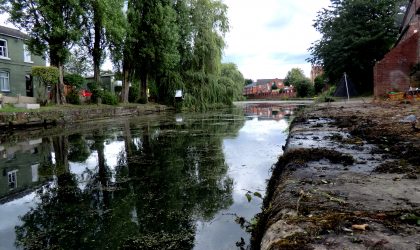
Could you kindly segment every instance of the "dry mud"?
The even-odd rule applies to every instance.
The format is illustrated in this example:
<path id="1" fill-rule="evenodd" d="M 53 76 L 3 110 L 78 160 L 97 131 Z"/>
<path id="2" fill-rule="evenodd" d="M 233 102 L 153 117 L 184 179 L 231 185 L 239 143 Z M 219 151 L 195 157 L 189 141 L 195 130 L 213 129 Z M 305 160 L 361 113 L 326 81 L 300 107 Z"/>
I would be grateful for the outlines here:
<path id="1" fill-rule="evenodd" d="M 420 249 L 420 129 L 413 128 L 412 124 L 400 121 L 411 114 L 420 118 L 420 103 L 403 103 L 371 102 L 342 103 L 315 105 L 307 108 L 293 121 L 285 153 L 273 168 L 273 175 L 268 184 L 267 195 L 264 200 L 263 211 L 258 217 L 258 223 L 253 232 L 253 249 Z"/>

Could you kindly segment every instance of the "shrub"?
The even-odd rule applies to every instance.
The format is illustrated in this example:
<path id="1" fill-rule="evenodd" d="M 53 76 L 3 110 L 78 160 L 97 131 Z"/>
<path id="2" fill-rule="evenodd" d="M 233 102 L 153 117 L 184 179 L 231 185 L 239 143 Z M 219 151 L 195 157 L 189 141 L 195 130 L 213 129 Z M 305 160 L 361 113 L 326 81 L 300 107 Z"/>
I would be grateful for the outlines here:
<path id="1" fill-rule="evenodd" d="M 325 83 L 325 79 L 324 75 L 319 75 L 321 76 L 317 76 L 314 80 L 314 88 L 315 94 L 318 94 L 322 92 L 326 85 Z"/>
<path id="2" fill-rule="evenodd" d="M 139 97 L 138 99 L 138 103 L 142 104 L 146 104 L 147 102 L 146 97 Z"/>
<path id="3" fill-rule="evenodd" d="M 59 81 L 59 72 L 58 68 L 54 67 L 38 66 L 33 66 L 31 72 L 32 76 L 38 81 L 39 85 L 40 88 L 38 88 L 37 93 L 38 94 L 40 103 L 45 104 L 48 102 L 48 95 L 47 97 L 48 89 L 47 91 L 48 86 L 51 86 L 53 90 L 53 88 Z"/>
<path id="4" fill-rule="evenodd" d="M 130 103 L 134 103 L 138 101 L 139 95 L 139 88 L 138 84 L 136 84 L 134 83 L 129 89 L 129 101 Z"/>
<path id="5" fill-rule="evenodd" d="M 72 90 L 71 92 L 67 94 L 66 99 L 67 103 L 78 105 L 82 104 L 81 103 L 79 95 L 77 91 L 76 90 Z"/>
<path id="6" fill-rule="evenodd" d="M 117 105 L 118 103 L 118 98 L 114 93 L 105 90 L 105 91 L 102 92 L 102 103 L 108 105 Z"/>
<path id="7" fill-rule="evenodd" d="M 91 100 L 94 103 L 99 103 L 99 100 L 102 98 L 103 92 L 95 82 L 88 82 L 87 85 L 88 88 L 91 93 L 92 93 Z"/>
<path id="8" fill-rule="evenodd" d="M 116 86 L 115 85 L 114 90 L 116 93 L 120 93 L 122 90 L 122 86 Z"/>
<path id="9" fill-rule="evenodd" d="M 314 90 L 312 85 L 309 81 L 305 80 L 305 81 L 300 82 L 295 85 L 295 87 L 297 92 L 297 96 L 300 97 L 308 97 L 313 95 Z"/>
<path id="10" fill-rule="evenodd" d="M 75 87 L 78 89 L 85 85 L 86 81 L 86 79 L 82 76 L 78 74 L 68 74 L 64 76 L 64 82 L 66 85 L 70 85 Z"/>

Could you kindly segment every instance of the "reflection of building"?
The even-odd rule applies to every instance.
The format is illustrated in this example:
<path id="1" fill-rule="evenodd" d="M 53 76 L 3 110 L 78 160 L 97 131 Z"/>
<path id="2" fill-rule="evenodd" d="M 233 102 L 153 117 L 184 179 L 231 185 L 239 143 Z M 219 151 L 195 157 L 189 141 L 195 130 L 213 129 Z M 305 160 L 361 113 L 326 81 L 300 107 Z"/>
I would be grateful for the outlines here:
<path id="1" fill-rule="evenodd" d="M 40 180 L 39 170 L 40 164 L 44 162 L 46 158 L 44 154 L 42 139 L 41 139 L 18 143 L 10 147 L 0 146 L 0 172 L 2 173 L 0 177 L 0 204 L 2 200 L 25 191 L 39 184 Z"/>
<path id="2" fill-rule="evenodd" d="M 258 116 L 258 119 L 281 120 L 288 116 L 292 115 L 295 108 L 295 106 L 278 106 L 270 104 L 258 104 L 256 105 L 247 105 L 244 110 L 246 115 L 249 116 Z"/>
<path id="3" fill-rule="evenodd" d="M 243 95 L 249 97 L 256 98 L 285 97 L 295 97 L 295 91 L 292 85 L 289 87 L 284 85 L 284 80 L 276 78 L 277 79 L 260 79 L 253 83 L 245 86 L 243 90 Z"/>

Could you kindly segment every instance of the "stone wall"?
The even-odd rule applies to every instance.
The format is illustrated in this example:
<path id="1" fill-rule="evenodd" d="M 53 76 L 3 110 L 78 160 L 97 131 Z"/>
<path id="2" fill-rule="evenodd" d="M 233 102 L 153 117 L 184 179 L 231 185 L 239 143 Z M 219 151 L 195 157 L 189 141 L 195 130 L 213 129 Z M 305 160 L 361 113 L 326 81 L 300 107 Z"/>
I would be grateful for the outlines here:
<path id="1" fill-rule="evenodd" d="M 0 113 L 0 128 L 9 127 L 9 128 L 18 127 L 22 127 L 39 126 L 51 124 L 59 124 L 80 123 L 80 122 L 113 118 L 135 116 L 151 114 L 168 110 L 169 108 L 163 105 L 137 105 L 139 106 L 127 107 L 109 107 L 107 106 L 95 108 L 82 108 L 78 109 L 42 111 L 24 112 Z"/>

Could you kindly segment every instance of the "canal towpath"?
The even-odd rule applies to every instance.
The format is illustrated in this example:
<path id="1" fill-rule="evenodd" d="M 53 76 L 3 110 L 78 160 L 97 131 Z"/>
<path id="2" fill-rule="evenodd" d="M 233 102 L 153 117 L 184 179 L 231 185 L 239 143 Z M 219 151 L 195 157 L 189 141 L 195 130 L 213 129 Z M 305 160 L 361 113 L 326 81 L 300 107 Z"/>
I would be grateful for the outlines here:
<path id="1" fill-rule="evenodd" d="M 269 182 L 262 212 L 258 217 L 259 222 L 253 233 L 253 249 L 325 249 L 331 247 L 338 249 L 420 249 L 420 187 L 419 173 L 420 132 L 407 123 L 403 122 L 405 117 L 410 116 L 420 117 L 419 103 L 403 103 L 367 100 L 352 102 L 344 102 L 312 105 L 305 109 L 292 123 L 285 153 L 274 167 L 272 176 Z"/>

